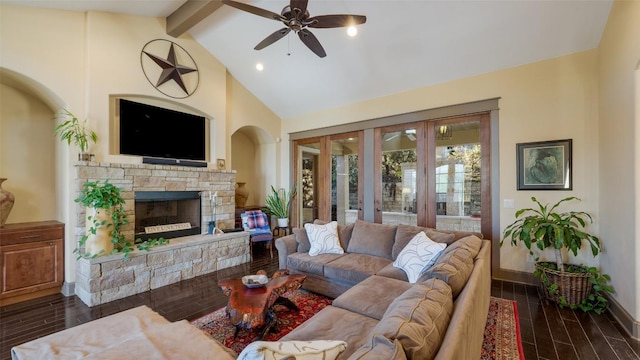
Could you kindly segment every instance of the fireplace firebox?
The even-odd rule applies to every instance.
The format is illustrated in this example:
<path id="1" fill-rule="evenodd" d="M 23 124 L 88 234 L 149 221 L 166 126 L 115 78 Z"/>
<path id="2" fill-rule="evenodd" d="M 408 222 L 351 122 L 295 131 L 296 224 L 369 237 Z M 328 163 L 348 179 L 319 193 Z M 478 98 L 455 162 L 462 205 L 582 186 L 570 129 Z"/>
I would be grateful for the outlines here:
<path id="1" fill-rule="evenodd" d="M 135 191 L 135 230 L 134 239 L 138 242 L 144 241 L 153 238 L 158 238 L 162 237 L 166 239 L 197 234 L 201 234 L 201 197 L 199 191 Z"/>

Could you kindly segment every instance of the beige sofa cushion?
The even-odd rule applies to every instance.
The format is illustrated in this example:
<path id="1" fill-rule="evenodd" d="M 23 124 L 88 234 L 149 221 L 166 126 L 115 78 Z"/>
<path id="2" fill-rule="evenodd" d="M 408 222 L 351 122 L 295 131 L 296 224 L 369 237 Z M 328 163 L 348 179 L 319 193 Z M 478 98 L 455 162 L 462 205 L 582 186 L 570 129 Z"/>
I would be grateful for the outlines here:
<path id="1" fill-rule="evenodd" d="M 337 359 L 346 359 L 356 350 L 368 340 L 370 332 L 377 324 L 378 320 L 362 315 L 339 308 L 330 305 L 324 308 L 310 319 L 302 324 L 280 339 L 280 341 L 301 340 L 341 340 L 347 342 L 347 348 Z"/>
<path id="2" fill-rule="evenodd" d="M 324 268 L 326 264 L 345 255 L 339 254 L 322 254 L 314 256 L 310 256 L 308 252 L 302 253 L 296 252 L 291 254 L 287 258 L 287 265 L 288 269 L 322 276 L 324 275 Z"/>
<path id="3" fill-rule="evenodd" d="M 428 279 L 435 278 L 445 281 L 451 288 L 452 294 L 454 299 L 458 296 L 466 284 L 474 266 L 474 258 L 477 256 L 483 241 L 474 235 L 471 235 L 456 241 L 445 249 L 436 262 L 431 268 L 427 269 L 417 282 L 422 283 Z"/>
<path id="4" fill-rule="evenodd" d="M 348 358 L 351 360 L 406 360 L 407 358 L 402 347 L 400 341 L 396 339 L 392 340 L 380 335 L 376 335 L 371 337 L 369 341 L 362 346 Z"/>
<path id="5" fill-rule="evenodd" d="M 389 278 L 373 275 L 354 286 L 332 301 L 332 305 L 341 308 L 377 319 L 381 319 L 389 305 L 400 295 L 413 286 L 407 282 Z"/>
<path id="6" fill-rule="evenodd" d="M 353 230 L 352 235 L 347 248 L 347 253 L 353 253 L 366 254 L 386 258 L 392 260 L 392 248 L 395 240 L 396 226 L 392 225 L 380 224 L 367 222 L 360 220 L 356 220 Z"/>
<path id="7" fill-rule="evenodd" d="M 382 335 L 391 340 L 398 340 L 401 344 L 408 359 L 432 359 L 438 351 L 447 330 L 453 311 L 453 305 L 450 287 L 444 282 L 438 279 L 431 279 L 422 285 L 414 285 L 408 290 L 391 303 L 383 317 L 372 331 L 372 335 Z"/>
<path id="8" fill-rule="evenodd" d="M 335 279 L 352 283 L 357 283 L 362 281 L 374 274 L 389 264 L 392 261 L 386 258 L 363 254 L 355 253 L 348 253 L 324 265 L 324 277 L 331 279 Z"/>
<path id="9" fill-rule="evenodd" d="M 408 282 L 408 277 L 406 273 L 401 269 L 396 267 L 391 263 L 376 273 L 376 275 L 404 281 Z"/>
<path id="10" fill-rule="evenodd" d="M 308 238 L 306 230 L 303 228 L 293 228 L 292 230 L 296 240 L 297 244 L 297 252 L 300 253 L 308 253 L 310 249 L 310 242 Z"/>
<path id="11" fill-rule="evenodd" d="M 399 254 L 406 246 L 419 232 L 424 231 L 427 236 L 435 242 L 444 243 L 448 245 L 452 243 L 454 239 L 454 234 L 435 230 L 436 229 L 409 225 L 399 224 L 396 231 L 395 240 L 392 250 L 392 256 L 394 261 Z"/>

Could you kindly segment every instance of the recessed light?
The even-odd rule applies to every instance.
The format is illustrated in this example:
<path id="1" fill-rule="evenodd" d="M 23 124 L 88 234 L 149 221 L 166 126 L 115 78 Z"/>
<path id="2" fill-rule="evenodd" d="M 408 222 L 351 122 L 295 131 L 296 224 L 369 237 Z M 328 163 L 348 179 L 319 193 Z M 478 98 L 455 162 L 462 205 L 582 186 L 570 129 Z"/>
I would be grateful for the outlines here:
<path id="1" fill-rule="evenodd" d="M 263 71 L 264 69 L 264 65 L 261 63 L 257 63 L 256 65 L 256 69 L 259 71 Z"/>
<path id="2" fill-rule="evenodd" d="M 357 35 L 358 31 L 356 27 L 352 25 L 347 28 L 347 34 L 351 37 L 355 37 Z"/>

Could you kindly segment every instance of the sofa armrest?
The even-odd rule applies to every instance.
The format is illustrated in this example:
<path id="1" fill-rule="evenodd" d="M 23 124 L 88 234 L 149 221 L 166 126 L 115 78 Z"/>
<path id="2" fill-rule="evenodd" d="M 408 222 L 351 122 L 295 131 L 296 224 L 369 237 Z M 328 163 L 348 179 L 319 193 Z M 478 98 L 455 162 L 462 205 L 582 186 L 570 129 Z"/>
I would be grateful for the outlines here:
<path id="1" fill-rule="evenodd" d="M 287 269 L 287 259 L 288 255 L 292 253 L 297 252 L 297 243 L 295 239 L 295 235 L 291 234 L 283 237 L 277 238 L 275 242 L 275 245 L 278 252 L 279 266 L 280 269 Z"/>

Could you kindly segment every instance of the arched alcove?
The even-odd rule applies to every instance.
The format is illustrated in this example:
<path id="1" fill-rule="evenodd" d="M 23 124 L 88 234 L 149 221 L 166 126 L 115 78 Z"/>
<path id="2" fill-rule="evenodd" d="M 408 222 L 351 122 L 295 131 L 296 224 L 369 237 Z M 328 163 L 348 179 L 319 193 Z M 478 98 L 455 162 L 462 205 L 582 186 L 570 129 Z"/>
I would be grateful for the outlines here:
<path id="1" fill-rule="evenodd" d="M 2 187 L 14 194 L 16 201 L 6 223 L 16 223 L 51 220 L 64 220 L 64 216 L 58 205 L 61 172 L 56 151 L 60 143 L 54 136 L 55 122 L 53 118 L 56 111 L 63 106 L 63 101 L 42 84 L 27 76 L 5 68 L 0 68 L 0 177 L 9 178 Z"/>
<path id="2" fill-rule="evenodd" d="M 246 205 L 264 205 L 264 201 L 266 194 L 271 185 L 276 185 L 276 175 L 277 171 L 276 156 L 276 142 L 264 129 L 254 126 L 245 126 L 235 131 L 231 137 L 231 169 L 236 170 L 236 182 L 245 182 L 247 190 L 249 192 Z"/>

